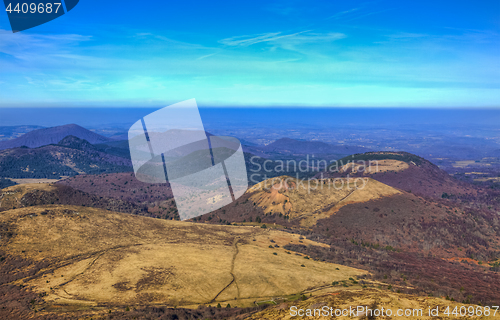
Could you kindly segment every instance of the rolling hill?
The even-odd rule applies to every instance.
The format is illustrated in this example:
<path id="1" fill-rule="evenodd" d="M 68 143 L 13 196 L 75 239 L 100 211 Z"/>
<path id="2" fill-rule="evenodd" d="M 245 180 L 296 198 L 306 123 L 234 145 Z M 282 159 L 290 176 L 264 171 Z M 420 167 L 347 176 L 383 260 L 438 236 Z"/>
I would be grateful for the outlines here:
<path id="1" fill-rule="evenodd" d="M 437 254 L 443 257 L 461 257 L 466 258 L 474 255 L 482 260 L 488 260 L 490 250 L 497 250 L 500 254 L 500 217 L 489 210 L 476 210 L 442 199 L 434 200 L 423 198 L 417 195 L 397 189 L 371 178 L 359 179 L 343 178 L 302 181 L 290 177 L 282 176 L 264 181 L 248 189 L 245 195 L 233 203 L 196 219 L 200 221 L 215 223 L 227 222 L 231 223 L 254 222 L 283 225 L 288 227 L 308 230 L 330 237 L 349 239 L 363 243 L 376 244 L 381 247 L 393 247 L 416 252 Z"/>
<path id="2" fill-rule="evenodd" d="M 403 152 L 367 152 L 369 153 L 357 154 L 346 157 L 330 165 L 327 171 L 317 175 L 318 178 L 325 177 L 331 178 L 342 177 L 369 177 L 390 186 L 420 195 L 441 198 L 443 193 L 450 194 L 468 194 L 472 196 L 477 195 L 477 191 L 475 187 L 467 183 L 462 182 L 454 178 L 438 167 L 425 159 L 409 153 Z"/>
<path id="3" fill-rule="evenodd" d="M 286 245 L 287 249 L 307 254 L 317 259 L 364 268 L 374 273 L 374 279 L 389 281 L 399 285 L 403 281 L 397 272 L 404 272 L 404 282 L 409 281 L 414 284 L 414 292 L 421 294 L 451 295 L 460 301 L 500 301 L 500 278 L 498 274 L 500 257 L 500 216 L 492 209 L 486 206 L 436 197 L 422 196 L 396 188 L 375 180 L 376 175 L 360 175 L 350 170 L 355 178 L 342 177 L 312 180 L 310 188 L 307 182 L 284 176 L 267 180 L 252 187 L 237 201 L 211 213 L 193 220 L 208 223 L 253 225 L 288 229 L 305 237 L 328 244 L 330 249 L 312 249 L 302 244 Z M 380 164 L 380 172 L 397 175 L 411 166 L 400 160 L 390 159 Z M 454 185 L 455 181 L 445 179 L 442 187 L 449 191 Z M 356 189 L 356 180 L 359 184 L 362 178 L 367 184 Z M 448 281 L 453 276 L 460 278 L 460 282 Z M 446 184 L 447 180 L 453 183 L 449 188 Z"/>
<path id="4" fill-rule="evenodd" d="M 0 141 L 11 140 L 19 137 L 31 131 L 44 128 L 42 126 L 30 125 L 19 125 L 17 126 L 0 126 Z"/>
<path id="5" fill-rule="evenodd" d="M 23 288 L 38 295 L 31 303 L 28 309 L 42 316 L 64 311 L 106 312 L 110 309 L 149 305 L 196 307 L 201 304 L 214 306 L 219 303 L 228 303 L 239 306 L 255 306 L 255 301 L 263 301 L 278 297 L 287 297 L 307 290 L 329 287 L 333 281 L 346 281 L 350 278 L 365 275 L 366 271 L 335 264 L 305 259 L 302 254 L 292 254 L 283 248 L 286 244 L 303 243 L 307 245 L 325 247 L 323 244 L 307 240 L 300 240 L 298 235 L 263 228 L 207 225 L 147 218 L 86 207 L 59 205 L 47 205 L 3 211 L 0 216 L 0 270 L 2 282 L 0 290 Z"/>
<path id="6" fill-rule="evenodd" d="M 156 218 L 171 219 L 179 220 L 179 218 L 169 183 L 145 183 L 136 179 L 133 173 L 125 172 L 121 173 L 115 173 L 92 175 L 79 175 L 62 180 L 54 184 L 57 186 L 66 186 L 86 193 L 95 196 L 123 201 L 147 208 L 147 212 L 140 214 Z"/>
<path id="7" fill-rule="evenodd" d="M 467 203 L 406 190 L 377 180 L 383 174 L 390 182 L 407 170 L 413 170 L 433 181 L 441 181 L 443 190 L 458 186 L 467 192 L 467 184 L 454 184 L 423 159 L 410 154 L 377 154 L 378 172 L 365 174 L 357 164 L 343 166 L 330 177 L 309 182 L 286 176 L 279 176 L 256 184 L 234 203 L 188 222 L 172 221 L 174 204 L 168 193 L 168 185 L 141 184 L 129 172 L 94 175 L 79 175 L 52 185 L 44 184 L 12 186 L 1 191 L 0 205 L 5 211 L 0 212 L 0 295 L 11 313 L 21 310 L 25 318 L 33 315 L 35 309 L 41 317 L 56 318 L 65 312 L 99 318 L 108 312 L 121 319 L 162 314 L 188 318 L 197 313 L 199 318 L 237 318 L 236 313 L 256 319 L 286 319 L 289 306 L 316 306 L 326 301 L 340 307 L 349 304 L 391 306 L 462 306 L 440 297 L 462 301 L 468 307 L 471 303 L 494 304 L 500 301 L 500 217 L 488 208 L 472 207 Z M 97 152 L 94 146 L 71 136 L 59 146 L 48 146 L 89 153 Z M 146 212 L 133 212 L 164 218 L 154 219 L 104 210 L 123 210 L 148 207 Z M 230 305 L 223 314 L 216 304 Z M 24 302 L 14 307 L 13 296 Z M 277 306 L 259 311 L 265 304 Z"/>
<path id="8" fill-rule="evenodd" d="M 93 144 L 109 142 L 113 140 L 97 134 L 93 132 L 75 124 L 66 125 L 40 129 L 31 131 L 15 139 L 4 141 L 0 141 L 0 150 L 5 149 L 16 148 L 24 146 L 31 148 L 35 148 L 51 144 L 56 144 L 67 136 L 74 136 L 87 141 Z"/>
<path id="9" fill-rule="evenodd" d="M 43 184 L 11 186 L 0 193 L 0 244 L 5 263 L 0 262 L 0 271 L 8 280 L 0 289 L 6 292 L 15 285 L 20 295 L 36 295 L 29 310 L 37 310 L 49 317 L 59 310 L 81 310 L 98 316 L 104 307 L 116 314 L 127 305 L 142 311 L 145 306 L 162 306 L 168 314 L 176 307 L 214 306 L 219 303 L 253 309 L 262 304 L 289 303 L 306 293 L 314 296 L 301 302 L 305 305 L 328 292 L 338 293 L 337 303 L 341 305 L 350 299 L 370 304 L 377 295 L 389 299 L 379 305 L 398 305 L 397 299 L 405 304 L 427 305 L 411 294 L 420 296 L 449 297 L 464 303 L 494 304 L 500 301 L 500 219 L 492 202 L 498 201 L 490 197 L 484 202 L 485 190 L 456 180 L 425 159 L 405 152 L 372 152 L 346 157 L 311 181 L 285 176 L 277 176 L 252 185 L 244 195 L 229 205 L 185 223 L 169 220 L 177 218 L 175 204 L 168 184 L 146 184 L 138 181 L 131 172 L 113 172 L 123 164 L 124 171 L 129 160 L 103 151 L 119 154 L 124 150 L 115 143 L 94 145 L 75 136 L 67 136 L 57 144 L 34 149 L 20 148 L 0 151 L 0 163 L 22 164 L 21 159 L 56 166 L 60 170 L 75 169 L 71 177 L 52 185 Z M 283 312 L 276 308 L 265 309 L 253 317 L 281 317 Z M 17 172 L 38 173 L 28 166 L 17 168 Z M 434 304 L 456 304 L 432 297 Z M 148 309 L 147 314 L 157 314 L 158 310 Z M 11 271 L 17 269 L 24 271 L 16 274 Z M 152 219 L 136 215 L 163 218 Z M 371 161 L 371 167 L 362 166 Z"/>
<path id="10" fill-rule="evenodd" d="M 79 174 L 96 174 L 104 172 L 117 172 L 132 171 L 130 159 L 119 156 L 103 152 L 86 141 L 73 136 L 66 136 L 60 142 L 60 144 L 53 144 L 31 149 L 27 147 L 22 147 L 3 150 L 0 151 L 0 166 L 2 169 L 0 173 L 0 177 L 11 178 L 59 178 L 62 176 L 73 176 Z"/>
<path id="11" fill-rule="evenodd" d="M 0 190 L 0 212 L 13 209 L 33 206 L 54 204 L 75 205 L 79 206 L 99 208 L 114 211 L 139 215 L 149 215 L 147 206 L 116 199 L 114 199 L 87 193 L 64 185 L 54 184 L 39 183 L 35 184 L 25 184 L 13 186 Z"/>
<path id="12" fill-rule="evenodd" d="M 400 193 L 400 191 L 385 185 L 375 180 L 370 179 L 366 180 L 366 185 L 361 182 L 357 182 L 352 179 L 343 179 L 336 181 L 330 179 L 316 180 L 310 184 L 306 181 L 286 176 L 282 176 L 266 180 L 249 188 L 243 198 L 236 203 L 231 204 L 224 208 L 224 214 L 219 210 L 212 215 L 222 215 L 235 218 L 240 214 L 237 220 L 253 218 L 254 222 L 257 217 L 250 212 L 261 212 L 263 221 L 267 221 L 264 217 L 279 217 L 283 221 L 306 227 L 314 225 L 318 219 L 330 216 L 343 206 L 358 201 L 365 201 Z M 248 215 L 241 215 L 241 210 L 253 208 L 257 211 L 246 211 Z"/>
<path id="13" fill-rule="evenodd" d="M 385 197 L 349 204 L 342 207 L 333 215 L 318 221 L 312 230 L 327 235 L 334 235 L 338 238 L 345 238 L 356 242 L 377 245 L 384 248 L 391 247 L 408 252 L 414 252 L 435 255 L 444 258 L 469 258 L 474 257 L 478 260 L 490 260 L 490 253 L 500 252 L 500 230 L 497 225 L 500 221 L 500 217 L 485 211 L 477 211 L 464 208 L 448 202 L 433 202 L 409 193 L 403 193 Z"/>

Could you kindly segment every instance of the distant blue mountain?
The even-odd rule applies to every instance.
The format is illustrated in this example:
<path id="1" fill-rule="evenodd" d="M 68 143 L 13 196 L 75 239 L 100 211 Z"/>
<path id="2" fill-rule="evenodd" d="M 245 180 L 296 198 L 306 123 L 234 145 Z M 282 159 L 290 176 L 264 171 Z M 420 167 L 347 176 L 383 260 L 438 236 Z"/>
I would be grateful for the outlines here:
<path id="1" fill-rule="evenodd" d="M 343 145 L 334 145 L 319 141 L 305 141 L 286 138 L 281 138 L 266 146 L 245 146 L 245 151 L 258 155 L 264 156 L 271 153 L 288 154 L 308 154 L 312 155 L 325 154 L 331 154 L 346 155 L 358 153 L 363 153 L 371 150 L 367 148 L 355 146 Z"/>
<path id="2" fill-rule="evenodd" d="M 109 142 L 114 140 L 95 133 L 75 124 L 66 125 L 42 129 L 31 131 L 15 139 L 4 141 L 0 141 L 0 150 L 14 148 L 24 146 L 31 148 L 41 147 L 42 146 L 52 144 L 56 144 L 68 136 L 73 136 L 87 141 L 92 144 L 96 144 Z"/>

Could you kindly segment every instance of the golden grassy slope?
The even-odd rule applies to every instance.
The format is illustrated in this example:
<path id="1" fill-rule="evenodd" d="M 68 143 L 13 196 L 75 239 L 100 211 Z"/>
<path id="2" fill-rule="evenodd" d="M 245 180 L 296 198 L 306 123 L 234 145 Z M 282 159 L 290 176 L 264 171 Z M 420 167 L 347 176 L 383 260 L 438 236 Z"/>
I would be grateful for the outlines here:
<path id="1" fill-rule="evenodd" d="M 362 178 L 352 179 L 348 178 L 328 179 L 305 181 L 286 176 L 281 176 L 275 178 L 269 179 L 253 186 L 247 192 L 253 194 L 250 198 L 256 205 L 262 208 L 265 213 L 274 213 L 287 215 L 292 219 L 299 219 L 302 226 L 311 226 L 315 224 L 317 220 L 325 218 L 335 213 L 342 207 L 348 204 L 368 201 L 401 193 L 401 191 L 370 178 Z"/>
<path id="2" fill-rule="evenodd" d="M 388 290 L 370 289 L 364 289 L 360 290 L 352 289 L 348 289 L 340 291 L 314 296 L 304 301 L 299 300 L 295 301 L 282 303 L 273 307 L 257 313 L 248 318 L 252 320 L 262 320 L 266 319 L 281 320 L 303 318 L 297 315 L 293 316 L 301 308 L 305 314 L 309 308 L 311 315 L 306 319 L 325 319 L 330 318 L 320 314 L 319 310 L 325 306 L 333 308 L 333 312 L 339 308 L 336 319 L 455 319 L 496 319 L 500 318 L 500 311 L 493 317 L 494 309 L 490 309 L 491 311 L 490 316 L 478 316 L 468 317 L 468 308 L 473 308 L 475 315 L 477 307 L 484 311 L 481 306 L 463 304 L 446 300 L 441 298 L 422 297 L 413 295 L 397 293 Z M 376 310 L 377 308 L 381 313 L 383 307 L 384 312 L 384 316 L 379 316 L 367 317 L 366 309 Z M 467 316 L 455 316 L 451 314 L 456 306 L 458 314 L 462 306 L 463 314 L 467 314 Z M 438 306 L 438 316 L 429 316 L 429 307 L 434 310 Z M 387 309 L 391 309 L 392 317 L 387 315 Z M 354 311 L 359 306 L 362 312 L 358 313 Z M 396 317 L 398 310 L 403 316 Z M 449 306 L 449 315 L 444 314 Z M 314 309 L 319 309 L 315 316 Z M 342 310 L 344 310 L 344 316 L 340 315 Z M 353 309 L 353 313 L 349 313 L 351 307 Z M 407 312 L 406 317 L 403 312 Z M 422 310 L 420 314 L 418 310 Z"/>
<path id="3" fill-rule="evenodd" d="M 7 241 L 3 236 L 0 247 L 9 254 L 36 261 L 49 260 L 52 264 L 32 277 L 19 281 L 36 292 L 49 294 L 44 298 L 49 304 L 104 305 L 121 304 L 159 304 L 175 306 L 186 306 L 227 301 L 240 306 L 251 305 L 255 301 L 299 292 L 365 273 L 365 271 L 318 261 L 306 260 L 303 256 L 287 253 L 281 247 L 288 243 L 299 243 L 298 236 L 278 231 L 251 227 L 219 226 L 153 219 L 76 206 L 52 205 L 11 210 L 0 213 L 0 224 L 8 225 L 10 230 L 14 230 L 14 236 Z M 304 245 L 322 245 L 303 239 Z M 279 248 L 268 248 L 277 244 Z"/>

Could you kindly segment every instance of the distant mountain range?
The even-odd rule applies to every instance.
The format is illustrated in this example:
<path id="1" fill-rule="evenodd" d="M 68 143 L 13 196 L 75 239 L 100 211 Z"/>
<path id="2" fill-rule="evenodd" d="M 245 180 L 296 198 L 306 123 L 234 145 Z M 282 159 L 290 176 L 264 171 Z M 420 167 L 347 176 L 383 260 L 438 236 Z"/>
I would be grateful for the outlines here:
<path id="1" fill-rule="evenodd" d="M 102 136 L 75 124 L 34 130 L 12 140 L 0 141 L 0 164 L 1 168 L 0 177 L 13 178 L 56 178 L 62 176 L 73 176 L 79 174 L 94 174 L 131 171 L 129 146 L 127 140 L 116 140 Z M 252 175 L 251 183 L 256 183 L 271 177 L 287 174 L 296 176 L 297 172 L 287 170 L 279 172 L 267 171 L 261 173 L 264 161 L 286 159 L 293 159 L 300 160 L 309 155 L 327 159 L 337 159 L 355 153 L 364 152 L 368 149 L 362 147 L 352 146 L 333 145 L 318 141 L 306 141 L 283 138 L 265 146 L 253 145 L 246 145 L 246 140 L 242 141 L 247 167 Z M 274 163 L 268 163 L 267 167 L 272 168 L 276 167 Z M 298 174 L 303 177 L 303 173 Z"/>
<path id="2" fill-rule="evenodd" d="M 0 150 L 20 147 L 25 146 L 31 148 L 35 148 L 51 144 L 57 144 L 63 139 L 68 136 L 72 136 L 83 139 L 92 144 L 106 143 L 114 140 L 100 135 L 75 124 L 70 124 L 66 125 L 41 129 L 31 131 L 15 139 L 4 141 L 0 141 Z"/>
<path id="3" fill-rule="evenodd" d="M 0 177 L 11 178 L 57 178 L 61 176 L 72 176 L 80 174 L 92 174 L 126 172 L 132 171 L 127 140 L 116 140 L 102 136 L 75 124 L 63 125 L 63 126 L 33 130 L 12 140 L 0 141 Z M 358 146 L 335 145 L 319 141 L 308 141 L 285 138 L 281 138 L 267 145 L 246 145 L 246 141 L 242 140 L 249 180 L 251 185 L 272 177 L 287 175 L 303 178 L 310 178 L 325 168 L 319 167 L 318 160 L 324 160 L 328 163 L 341 158 L 344 163 L 364 159 L 389 159 L 388 155 L 396 156 L 391 152 L 377 152 L 365 153 L 370 149 Z M 464 195 L 472 190 L 471 186 L 461 186 L 438 168 L 422 158 L 407 153 L 409 159 L 392 159 L 410 163 L 409 169 L 401 172 L 382 171 L 369 177 L 397 188 L 428 196 L 439 197 L 444 193 L 456 195 Z M 281 167 L 279 161 L 294 159 L 298 162 L 309 156 L 308 169 L 303 172 L 292 166 L 286 166 L 280 171 L 274 170 Z M 365 173 L 347 171 L 327 174 L 332 178 L 346 176 L 366 176 Z M 409 161 L 424 161 L 423 165 L 415 166 Z M 500 149 L 490 155 L 500 157 Z"/>
<path id="4" fill-rule="evenodd" d="M 93 174 L 132 171 L 131 163 L 128 157 L 128 150 L 117 149 L 106 145 L 93 145 L 85 140 L 72 136 L 67 136 L 57 144 L 50 144 L 36 148 L 20 147 L 0 151 L 0 177 L 11 178 L 59 178 L 62 176 L 72 176 L 80 174 Z M 103 151 L 108 149 L 108 153 Z"/>
<path id="5" fill-rule="evenodd" d="M 267 151 L 287 151 L 293 153 L 298 153 L 325 154 L 348 153 L 348 154 L 365 152 L 369 151 L 369 149 L 362 147 L 342 145 L 334 145 L 319 141 L 306 141 L 298 140 L 287 138 L 281 138 L 266 146 L 261 148 Z"/>
<path id="6" fill-rule="evenodd" d="M 337 158 L 356 153 L 363 153 L 371 150 L 363 147 L 343 145 L 334 145 L 319 141 L 309 141 L 297 140 L 289 138 L 281 138 L 265 146 L 251 145 L 244 145 L 244 151 L 267 158 L 273 158 L 276 154 L 292 156 L 321 155 L 332 155 Z"/>
<path id="7" fill-rule="evenodd" d="M 0 126 L 0 141 L 10 140 L 19 137 L 24 134 L 31 131 L 44 128 L 45 127 L 33 125 L 22 125 L 20 126 Z"/>

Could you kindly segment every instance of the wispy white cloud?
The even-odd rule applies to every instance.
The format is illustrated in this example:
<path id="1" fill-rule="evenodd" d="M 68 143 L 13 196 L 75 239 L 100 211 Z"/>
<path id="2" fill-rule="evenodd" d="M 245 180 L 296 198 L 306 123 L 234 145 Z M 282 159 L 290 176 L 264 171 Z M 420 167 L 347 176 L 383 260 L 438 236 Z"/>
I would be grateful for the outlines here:
<path id="1" fill-rule="evenodd" d="M 346 19 L 346 22 L 348 22 L 364 18 L 369 16 L 386 12 L 391 11 L 396 9 L 394 8 L 388 8 L 390 9 L 386 9 L 378 11 L 369 12 L 365 13 L 361 13 L 358 15 L 356 15 L 353 17 Z"/>
<path id="2" fill-rule="evenodd" d="M 309 30 L 289 34 L 285 34 L 281 32 L 268 33 L 264 34 L 239 36 L 233 37 L 220 40 L 219 43 L 229 46 L 240 46 L 245 47 L 260 43 L 271 43 L 275 45 L 284 44 L 292 44 L 296 45 L 308 43 L 333 41 L 345 38 L 346 34 L 333 32 L 327 33 L 314 33 Z"/>
<path id="3" fill-rule="evenodd" d="M 248 46 L 259 43 L 264 42 L 272 42 L 285 37 L 292 37 L 307 31 L 302 31 L 302 32 L 291 34 L 283 34 L 280 32 L 269 33 L 254 35 L 249 35 L 237 36 L 220 40 L 219 43 L 229 46 Z"/>
<path id="4" fill-rule="evenodd" d="M 11 55 L 17 58 L 23 58 L 25 53 L 32 53 L 43 54 L 52 51 L 57 48 L 59 50 L 65 50 L 62 48 L 67 48 L 67 50 L 84 42 L 92 40 L 92 36 L 88 36 L 75 34 L 46 35 L 42 34 L 16 33 L 15 34 L 10 31 L 0 29 L 0 52 Z"/>
<path id="5" fill-rule="evenodd" d="M 67 56 L 77 56 L 73 53 L 82 43 L 91 44 L 94 37 L 75 34 L 50 35 L 23 33 L 15 33 L 5 30 L 0 30 L 0 53 L 9 58 L 0 59 L 0 69 L 5 72 L 25 74 L 33 74 L 40 70 L 48 67 L 57 69 L 62 67 L 69 60 Z"/>
<path id="6" fill-rule="evenodd" d="M 464 45 L 476 46 L 490 43 L 500 45 L 500 35 L 494 31 L 474 30 L 457 29 L 447 28 L 455 31 L 455 33 L 438 34 L 422 33 L 397 32 L 384 35 L 385 39 L 381 41 L 377 43 L 385 43 L 392 42 L 396 43 L 407 42 L 411 42 L 419 45 L 425 42 L 429 43 L 433 43 L 442 47 L 451 45 L 453 43 L 461 43 Z"/>
<path id="7" fill-rule="evenodd" d="M 175 46 L 176 49 L 180 48 L 197 49 L 210 49 L 210 48 L 200 44 L 181 41 L 172 38 L 161 34 L 149 33 L 136 33 L 134 36 L 135 40 L 140 41 L 145 41 L 140 44 L 149 46 L 158 45 L 163 46 L 167 45 L 171 46 Z"/>
<path id="8" fill-rule="evenodd" d="M 388 38 L 395 39 L 413 39 L 426 37 L 429 35 L 425 34 L 417 33 L 401 32 L 397 32 L 399 33 L 391 34 L 387 35 Z"/>
<path id="9" fill-rule="evenodd" d="M 200 57 L 195 60 L 202 60 L 204 59 L 215 55 L 219 53 L 217 52 L 209 54 L 208 54 Z"/>
<path id="10" fill-rule="evenodd" d="M 359 8 L 353 8 L 351 9 L 336 13 L 333 15 L 325 19 L 325 20 L 336 19 L 334 20 L 340 19 L 340 18 L 355 12 L 361 9 Z"/>

